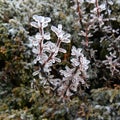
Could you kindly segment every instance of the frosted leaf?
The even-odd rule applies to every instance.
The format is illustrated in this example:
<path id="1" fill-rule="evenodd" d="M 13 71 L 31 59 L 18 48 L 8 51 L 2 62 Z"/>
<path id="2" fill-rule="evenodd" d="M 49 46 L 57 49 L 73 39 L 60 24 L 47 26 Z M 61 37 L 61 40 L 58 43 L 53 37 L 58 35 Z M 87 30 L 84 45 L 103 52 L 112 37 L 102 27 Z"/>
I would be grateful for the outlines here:
<path id="1" fill-rule="evenodd" d="M 70 87 L 71 90 L 76 91 L 77 91 L 77 89 L 78 85 L 76 84 L 72 84 Z"/>
<path id="2" fill-rule="evenodd" d="M 33 64 L 36 64 L 37 63 L 37 59 L 34 59 L 33 62 Z"/>
<path id="3" fill-rule="evenodd" d="M 39 71 L 39 79 L 43 79 L 42 75 Z"/>
<path id="4" fill-rule="evenodd" d="M 80 31 L 82 32 L 78 34 L 85 37 L 87 36 L 88 37 L 92 37 L 92 34 L 91 33 L 87 34 L 83 31 Z"/>
<path id="5" fill-rule="evenodd" d="M 80 81 L 84 86 L 85 83 L 84 79 L 82 79 L 81 77 Z"/>
<path id="6" fill-rule="evenodd" d="M 40 21 L 43 22 L 44 21 L 44 17 L 36 15 L 33 15 L 33 19 L 36 21 Z"/>
<path id="7" fill-rule="evenodd" d="M 33 71 L 33 76 L 35 76 L 39 74 L 39 70 L 38 70 L 34 72 Z"/>
<path id="8" fill-rule="evenodd" d="M 61 70 L 60 71 L 61 75 L 64 75 L 64 77 L 71 77 L 71 73 Z"/>
<path id="9" fill-rule="evenodd" d="M 58 30 L 61 31 L 62 31 L 62 25 L 60 24 L 58 24 Z"/>
<path id="10" fill-rule="evenodd" d="M 60 86 L 61 82 L 61 80 L 59 79 L 51 79 L 50 81 L 53 85 L 57 87 L 58 86 Z"/>
<path id="11" fill-rule="evenodd" d="M 39 40 L 39 43 L 42 38 L 41 34 L 39 33 L 38 32 L 35 36 L 36 39 Z"/>
<path id="12" fill-rule="evenodd" d="M 75 46 L 72 47 L 72 51 L 71 55 L 76 55 L 76 50 Z"/>
<path id="13" fill-rule="evenodd" d="M 45 23 L 51 22 L 51 18 L 49 17 L 45 17 L 44 22 Z"/>
<path id="14" fill-rule="evenodd" d="M 44 72 L 45 72 L 49 73 L 51 70 L 51 68 L 50 68 L 52 65 L 52 61 L 50 61 L 46 63 L 44 67 Z"/>
<path id="15" fill-rule="evenodd" d="M 85 58 L 84 61 L 84 69 L 87 70 L 88 68 L 88 64 L 91 62 Z"/>
<path id="16" fill-rule="evenodd" d="M 55 63 L 55 58 L 50 60 L 52 61 L 50 62 Z"/>
<path id="17" fill-rule="evenodd" d="M 35 40 L 35 38 L 33 37 L 29 37 L 29 44 L 28 45 L 29 47 L 33 47 L 33 40 Z"/>
<path id="18" fill-rule="evenodd" d="M 58 36 L 60 31 L 59 30 L 59 29 L 54 26 L 51 26 L 51 30 L 56 33 L 57 37 Z"/>
<path id="19" fill-rule="evenodd" d="M 58 88 L 57 92 L 58 90 L 58 95 L 61 96 L 62 96 L 63 92 L 64 94 L 65 89 L 66 89 L 64 85 L 63 84 Z"/>
<path id="20" fill-rule="evenodd" d="M 62 38 L 62 42 L 66 43 L 70 43 L 70 39 L 68 39 L 72 36 L 71 35 L 66 33 L 62 36 L 61 40 Z"/>
<path id="21" fill-rule="evenodd" d="M 108 0 L 108 4 L 111 5 L 113 5 L 113 1 L 112 0 Z"/>
<path id="22" fill-rule="evenodd" d="M 84 1 L 85 0 L 78 0 L 78 2 L 82 4 Z"/>
<path id="23" fill-rule="evenodd" d="M 67 66 L 65 66 L 65 68 L 67 71 L 72 70 Z"/>
<path id="24" fill-rule="evenodd" d="M 75 68 L 71 69 L 67 66 L 64 68 L 67 70 L 60 70 L 61 75 L 64 75 L 64 77 L 71 77 L 73 72 L 74 72 L 75 69 L 73 69 Z"/>
<path id="25" fill-rule="evenodd" d="M 14 35 L 18 32 L 17 31 L 15 28 L 11 28 L 8 32 L 10 33 L 8 34 Z"/>
<path id="26" fill-rule="evenodd" d="M 38 54 L 39 54 L 39 49 L 33 48 L 32 51 L 33 53 Z"/>
<path id="27" fill-rule="evenodd" d="M 93 13 L 97 13 L 97 9 L 99 8 L 96 7 L 89 12 Z"/>
<path id="28" fill-rule="evenodd" d="M 46 63 L 47 68 L 48 67 L 52 66 L 52 64 L 56 62 L 55 61 L 54 59 L 50 59 L 52 60 L 48 60 L 50 61 Z"/>
<path id="29" fill-rule="evenodd" d="M 37 40 L 33 37 L 29 37 L 30 44 L 32 44 L 32 46 L 38 46 L 39 42 L 38 40 Z"/>
<path id="30" fill-rule="evenodd" d="M 116 58 L 116 51 L 113 52 L 115 53 L 110 52 L 110 56 L 114 58 Z"/>
<path id="31" fill-rule="evenodd" d="M 92 37 L 93 36 L 90 32 L 87 36 L 88 37 Z"/>
<path id="32" fill-rule="evenodd" d="M 57 51 L 57 46 L 53 43 L 50 41 L 46 42 L 44 45 L 44 49 L 48 52 L 50 53 L 53 52 Z"/>
<path id="33" fill-rule="evenodd" d="M 72 96 L 74 94 L 69 91 L 69 88 L 66 93 L 66 96 Z"/>
<path id="34" fill-rule="evenodd" d="M 38 46 L 39 44 L 40 43 L 36 40 L 35 40 L 31 43 L 33 43 L 33 46 Z"/>
<path id="35" fill-rule="evenodd" d="M 56 57 L 54 58 L 56 62 L 61 62 L 61 59 L 60 59 Z"/>
<path id="36" fill-rule="evenodd" d="M 49 21 L 50 23 L 51 19 L 52 18 L 42 16 L 34 15 L 33 14 L 33 19 L 37 22 L 37 26 L 40 27 L 41 27 L 45 28 L 48 24 Z"/>
<path id="37" fill-rule="evenodd" d="M 79 56 L 83 54 L 81 54 L 82 49 L 80 48 L 76 49 L 76 47 L 74 46 L 72 47 L 72 51 L 71 55 L 75 56 Z"/>
<path id="38" fill-rule="evenodd" d="M 50 38 L 50 33 L 48 32 L 46 33 L 45 33 L 42 37 L 40 33 L 37 33 L 35 36 L 36 39 L 39 40 L 39 43 L 42 38 L 43 38 L 47 40 L 51 39 Z"/>
<path id="39" fill-rule="evenodd" d="M 56 34 L 58 38 L 60 38 L 61 41 L 65 43 L 69 43 L 70 41 L 70 39 L 69 39 L 71 35 L 67 33 L 65 33 L 62 29 L 62 25 L 60 24 L 59 23 L 58 28 L 54 26 L 51 26 L 51 29 L 54 33 L 55 31 L 55 35 Z"/>
<path id="40" fill-rule="evenodd" d="M 106 10 L 106 4 L 104 3 L 99 6 L 100 7 L 100 11 L 102 11 Z"/>
<path id="41" fill-rule="evenodd" d="M 95 0 L 86 0 L 86 2 L 94 4 L 95 2 Z"/>
<path id="42" fill-rule="evenodd" d="M 48 32 L 44 34 L 44 39 L 49 40 L 50 40 L 50 33 Z"/>
<path id="43" fill-rule="evenodd" d="M 64 33 L 64 38 L 66 38 L 66 39 L 71 37 L 71 35 L 67 33 L 65 35 Z"/>
<path id="44" fill-rule="evenodd" d="M 48 58 L 48 57 L 45 53 L 41 53 L 43 54 L 38 57 L 40 58 L 39 63 L 43 64 Z"/>
<path id="45" fill-rule="evenodd" d="M 66 53 L 67 51 L 65 49 L 61 48 L 59 48 L 59 51 L 63 53 Z"/>
<path id="46" fill-rule="evenodd" d="M 29 37 L 30 42 L 31 41 L 35 40 L 35 38 L 33 37 Z"/>
<path id="47" fill-rule="evenodd" d="M 37 62 L 38 61 L 41 59 L 41 55 L 38 55 L 36 58 Z"/>
<path id="48" fill-rule="evenodd" d="M 44 28 L 48 26 L 48 23 L 42 23 L 42 27 Z"/>
<path id="49" fill-rule="evenodd" d="M 39 28 L 38 25 L 38 23 L 36 22 L 31 22 L 31 24 L 30 22 L 31 26 L 36 27 L 34 28 Z"/>
<path id="50" fill-rule="evenodd" d="M 75 57 L 71 59 L 72 65 L 75 67 L 79 66 L 80 70 L 86 72 L 87 68 L 88 70 L 88 64 L 91 62 L 85 58 L 83 54 L 82 52 L 81 54 L 81 49 L 80 48 L 76 49 L 73 45 L 72 52 L 71 54 L 74 56 L 75 56 Z"/>
<path id="51" fill-rule="evenodd" d="M 84 31 L 83 31 L 81 31 L 80 35 L 84 36 L 85 38 L 86 34 Z"/>
<path id="52" fill-rule="evenodd" d="M 72 58 L 71 61 L 74 67 L 75 66 L 79 66 L 80 62 L 78 62 L 78 60 L 74 58 Z"/>

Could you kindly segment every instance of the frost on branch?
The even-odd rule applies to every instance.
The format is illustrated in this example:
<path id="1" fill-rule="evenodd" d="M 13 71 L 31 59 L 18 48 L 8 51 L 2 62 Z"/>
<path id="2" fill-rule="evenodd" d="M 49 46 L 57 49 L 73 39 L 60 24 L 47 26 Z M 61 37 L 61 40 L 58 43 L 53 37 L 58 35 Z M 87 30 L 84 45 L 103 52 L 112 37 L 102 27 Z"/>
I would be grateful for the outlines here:
<path id="1" fill-rule="evenodd" d="M 66 50 L 62 48 L 60 48 L 60 46 L 62 42 L 67 43 L 71 42 L 70 41 L 70 34 L 66 33 L 62 30 L 62 25 L 58 25 L 58 28 L 57 28 L 54 26 L 51 27 L 51 30 L 56 33 L 56 34 L 58 38 L 56 42 L 56 43 L 51 42 L 53 41 L 46 41 L 46 42 L 43 40 L 50 40 L 50 33 L 48 32 L 44 32 L 44 28 L 48 26 L 48 24 L 51 20 L 51 18 L 42 16 L 34 15 L 33 18 L 35 21 L 30 23 L 32 26 L 39 29 L 39 31 L 33 38 L 33 36 L 29 38 L 29 39 L 31 43 L 30 47 L 31 46 L 33 47 L 32 51 L 36 56 L 36 57 L 33 62 L 33 64 L 39 63 L 40 65 L 39 71 L 42 71 L 48 74 L 51 70 L 51 68 L 49 67 L 51 67 L 53 63 L 57 62 L 61 62 L 61 61 L 57 56 L 58 52 L 66 53 Z M 38 72 L 34 72 L 36 73 L 40 74 Z M 38 74 L 34 74 L 36 75 Z"/>
<path id="2" fill-rule="evenodd" d="M 119 61 L 120 59 L 118 58 L 116 58 L 116 52 L 112 53 L 110 51 L 110 55 L 108 56 L 106 55 L 107 60 L 104 60 L 103 62 L 106 66 L 107 70 L 108 68 L 112 74 L 112 76 L 116 74 L 119 75 L 120 75 L 120 70 L 119 72 L 120 65 Z"/>
<path id="3" fill-rule="evenodd" d="M 86 79 L 88 76 L 86 72 L 87 72 L 89 62 L 84 56 L 82 52 L 82 49 L 78 48 L 77 50 L 73 45 L 71 56 L 72 55 L 73 58 L 71 60 L 72 68 L 71 68 L 67 66 L 66 65 L 65 70 L 60 70 L 61 75 L 63 75 L 62 84 L 59 88 L 58 91 L 60 95 L 60 96 L 64 97 L 64 95 L 69 97 L 73 95 L 74 93 L 78 91 L 81 86 L 84 85 L 87 87 L 86 80 Z"/>
<path id="4" fill-rule="evenodd" d="M 66 43 L 70 43 L 70 39 L 69 39 L 71 35 L 67 33 L 65 33 L 62 29 L 62 25 L 60 24 L 59 23 L 58 28 L 54 26 L 51 27 L 51 31 L 52 29 L 53 33 L 54 31 L 57 36 L 61 41 L 62 42 Z"/>
<path id="5" fill-rule="evenodd" d="M 86 81 L 86 79 L 88 76 L 86 72 L 87 72 L 89 62 L 84 56 L 82 52 L 82 49 L 74 47 L 75 46 L 72 47 L 71 56 L 71 67 L 66 65 L 66 66 L 64 70 L 60 70 L 58 74 L 61 74 L 62 78 L 54 78 L 54 77 L 51 73 L 51 68 L 55 62 L 61 62 L 61 60 L 62 59 L 58 58 L 58 52 L 66 53 L 67 52 L 65 49 L 61 48 L 61 43 L 70 43 L 70 37 L 71 35 L 62 30 L 62 25 L 60 24 L 57 26 L 59 27 L 51 26 L 51 30 L 56 34 L 57 38 L 56 43 L 51 42 L 53 41 L 49 41 L 50 39 L 50 33 L 48 32 L 44 32 L 44 28 L 48 26 L 48 22 L 49 22 L 52 20 L 48 17 L 46 17 L 34 15 L 33 18 L 35 21 L 36 22 L 31 22 L 31 25 L 34 27 L 39 29 L 39 32 L 34 36 L 30 37 L 30 39 L 29 39 L 32 45 L 32 51 L 35 55 L 36 58 L 34 59 L 33 64 L 39 63 L 39 69 L 34 72 L 33 75 L 34 76 L 39 75 L 40 81 L 40 85 L 41 83 L 44 87 L 54 91 L 58 95 L 62 98 L 66 97 L 70 98 L 74 93 L 78 91 L 81 86 L 82 85 L 87 86 Z"/>

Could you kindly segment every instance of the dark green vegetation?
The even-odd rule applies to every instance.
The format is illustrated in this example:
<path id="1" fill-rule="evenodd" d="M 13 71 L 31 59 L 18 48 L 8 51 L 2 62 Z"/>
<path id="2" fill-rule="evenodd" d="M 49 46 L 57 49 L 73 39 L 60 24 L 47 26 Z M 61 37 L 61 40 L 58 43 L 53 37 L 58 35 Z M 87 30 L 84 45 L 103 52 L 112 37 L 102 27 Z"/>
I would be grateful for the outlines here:
<path id="1" fill-rule="evenodd" d="M 89 2 L 76 3 L 72 0 L 32 0 L 0 0 L 0 120 L 119 120 L 120 118 L 120 51 L 120 3 L 111 3 L 111 0 L 107 0 L 103 3 L 106 5 L 105 9 L 97 12 L 96 15 L 99 18 L 101 14 L 104 20 L 102 21 L 96 19 L 96 21 L 92 21 L 91 14 L 95 15 L 95 14 L 89 12 L 97 5 Z M 58 97 L 52 93 L 48 94 L 39 83 L 39 78 L 35 84 L 36 89 L 31 89 L 31 81 L 35 78 L 33 78 L 32 74 L 34 70 L 38 66 L 33 66 L 32 63 L 34 56 L 32 52 L 30 47 L 28 47 L 28 37 L 34 35 L 38 30 L 30 26 L 30 23 L 34 14 L 42 15 L 51 17 L 52 21 L 50 22 L 55 26 L 59 24 L 59 23 L 63 25 L 63 29 L 71 34 L 71 44 L 63 46 L 68 50 L 68 53 L 64 55 L 60 55 L 63 60 L 62 64 L 55 64 L 53 68 L 52 68 L 55 75 L 58 77 L 57 70 L 69 63 L 71 46 L 74 45 L 77 47 L 81 47 L 84 51 L 85 55 L 90 62 L 89 71 L 88 69 L 89 78 L 87 81 L 89 88 L 87 89 L 81 88 L 81 90 L 71 98 L 71 101 L 66 101 L 64 104 L 61 100 L 60 102 Z M 53 34 L 52 34 L 53 41 L 57 40 Z M 77 6 L 77 10 L 72 8 L 76 4 Z M 104 2 L 101 0 L 99 4 L 100 5 Z M 80 11 L 85 11 L 79 15 Z M 87 35 L 91 32 L 92 36 Z"/>

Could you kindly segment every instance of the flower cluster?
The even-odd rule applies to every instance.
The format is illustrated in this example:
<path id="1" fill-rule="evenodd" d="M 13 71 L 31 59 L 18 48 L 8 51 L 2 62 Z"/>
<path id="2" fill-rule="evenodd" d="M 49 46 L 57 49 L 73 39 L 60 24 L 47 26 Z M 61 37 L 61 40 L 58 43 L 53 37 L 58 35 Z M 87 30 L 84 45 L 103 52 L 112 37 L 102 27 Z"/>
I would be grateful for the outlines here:
<path id="1" fill-rule="evenodd" d="M 66 96 L 69 97 L 75 92 L 77 92 L 77 91 L 80 86 L 81 85 L 85 85 L 86 83 L 86 78 L 88 77 L 86 72 L 88 68 L 89 61 L 85 58 L 82 52 L 82 49 L 74 47 L 72 48 L 71 57 L 72 55 L 71 62 L 71 68 L 68 66 L 65 67 L 65 70 L 61 70 L 59 71 L 61 75 L 63 77 L 62 79 L 58 78 L 53 78 L 55 77 L 51 75 L 51 66 L 56 62 L 61 62 L 61 59 L 57 57 L 59 51 L 60 52 L 64 53 L 68 52 L 64 49 L 60 47 L 62 42 L 65 43 L 70 43 L 70 37 L 71 35 L 67 33 L 62 30 L 62 25 L 60 24 L 57 26 L 59 27 L 51 26 L 51 30 L 56 34 L 57 38 L 56 44 L 51 41 L 49 41 L 50 39 L 50 34 L 49 32 L 45 33 L 44 30 L 44 28 L 48 26 L 48 23 L 52 20 L 48 17 L 46 17 L 34 15 L 33 18 L 35 21 L 36 22 L 31 22 L 31 25 L 34 27 L 39 29 L 39 31 L 34 37 L 30 37 L 29 41 L 30 40 L 31 41 L 33 49 L 32 50 L 36 57 L 33 62 L 34 64 L 39 63 L 39 69 L 33 73 L 34 76 L 39 74 L 39 78 L 41 79 L 40 83 L 41 83 L 48 86 L 50 85 L 50 89 L 51 89 L 57 92 L 59 96 L 63 97 L 62 98 Z M 44 80 L 43 78 L 44 76 Z"/>

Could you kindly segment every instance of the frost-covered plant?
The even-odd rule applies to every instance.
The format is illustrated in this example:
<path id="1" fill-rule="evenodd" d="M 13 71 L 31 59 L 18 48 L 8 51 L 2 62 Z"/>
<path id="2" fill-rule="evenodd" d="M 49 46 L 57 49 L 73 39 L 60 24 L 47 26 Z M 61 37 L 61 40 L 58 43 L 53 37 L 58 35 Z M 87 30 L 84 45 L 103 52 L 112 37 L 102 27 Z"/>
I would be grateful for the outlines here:
<path id="1" fill-rule="evenodd" d="M 106 66 L 106 68 L 110 70 L 111 77 L 112 76 L 114 76 L 119 79 L 120 73 L 119 68 L 120 70 L 120 59 L 116 57 L 116 53 L 115 52 L 113 53 L 112 54 L 111 51 L 109 56 L 106 55 L 107 60 L 104 60 L 103 62 Z"/>
<path id="2" fill-rule="evenodd" d="M 71 58 L 71 66 L 67 66 L 66 64 L 65 70 L 61 70 L 59 71 L 62 77 L 62 79 L 58 78 L 56 78 L 52 75 L 51 74 L 51 68 L 55 62 L 61 62 L 61 60 L 58 56 L 58 52 L 66 53 L 67 52 L 65 49 L 61 48 L 61 43 L 70 43 L 70 37 L 71 35 L 67 33 L 62 30 L 62 25 L 60 24 L 57 26 L 59 27 L 51 26 L 51 30 L 56 34 L 57 38 L 56 44 L 55 42 L 49 41 L 50 39 L 50 33 L 44 31 L 44 28 L 48 26 L 48 24 L 51 20 L 51 18 L 42 16 L 34 15 L 33 18 L 35 21 L 36 22 L 31 22 L 31 25 L 34 27 L 39 29 L 39 31 L 36 35 L 29 38 L 31 44 L 29 45 L 33 47 L 33 49 L 32 50 L 35 55 L 36 53 L 36 58 L 34 59 L 33 64 L 39 63 L 39 67 L 38 70 L 33 73 L 34 76 L 39 74 L 40 82 L 42 84 L 46 87 L 56 92 L 61 98 L 68 97 L 68 98 L 78 91 L 82 84 L 83 85 L 87 85 L 86 82 L 86 78 L 88 78 L 87 72 L 89 61 L 84 56 L 82 52 L 82 49 L 78 48 L 78 49 L 74 46 L 72 47 Z"/>
<path id="3" fill-rule="evenodd" d="M 120 68 L 119 70 L 120 58 L 119 60 L 120 53 L 120 49 L 119 51 L 120 46 L 120 42 L 119 35 L 120 33 L 118 17 L 115 17 L 115 15 L 114 10 L 113 6 L 117 6 L 115 2 L 116 1 L 108 0 L 104 0 L 106 1 L 100 0 L 102 1 L 94 0 L 84 0 L 86 1 L 80 0 L 74 0 L 74 6 L 72 6 L 72 9 L 74 9 L 76 16 L 76 18 L 75 18 L 77 22 L 74 24 L 77 24 L 79 26 L 79 30 L 78 34 L 82 40 L 83 49 L 86 54 L 91 62 L 90 68 L 91 66 L 90 73 L 90 78 L 94 79 L 92 81 L 96 78 L 96 83 L 98 80 L 97 78 L 102 81 L 106 80 L 109 81 L 108 78 L 112 79 L 112 81 L 117 80 L 117 82 L 120 78 L 120 73 L 119 75 Z M 104 84 L 104 82 L 101 83 Z M 113 55 L 114 53 L 114 57 Z"/>

